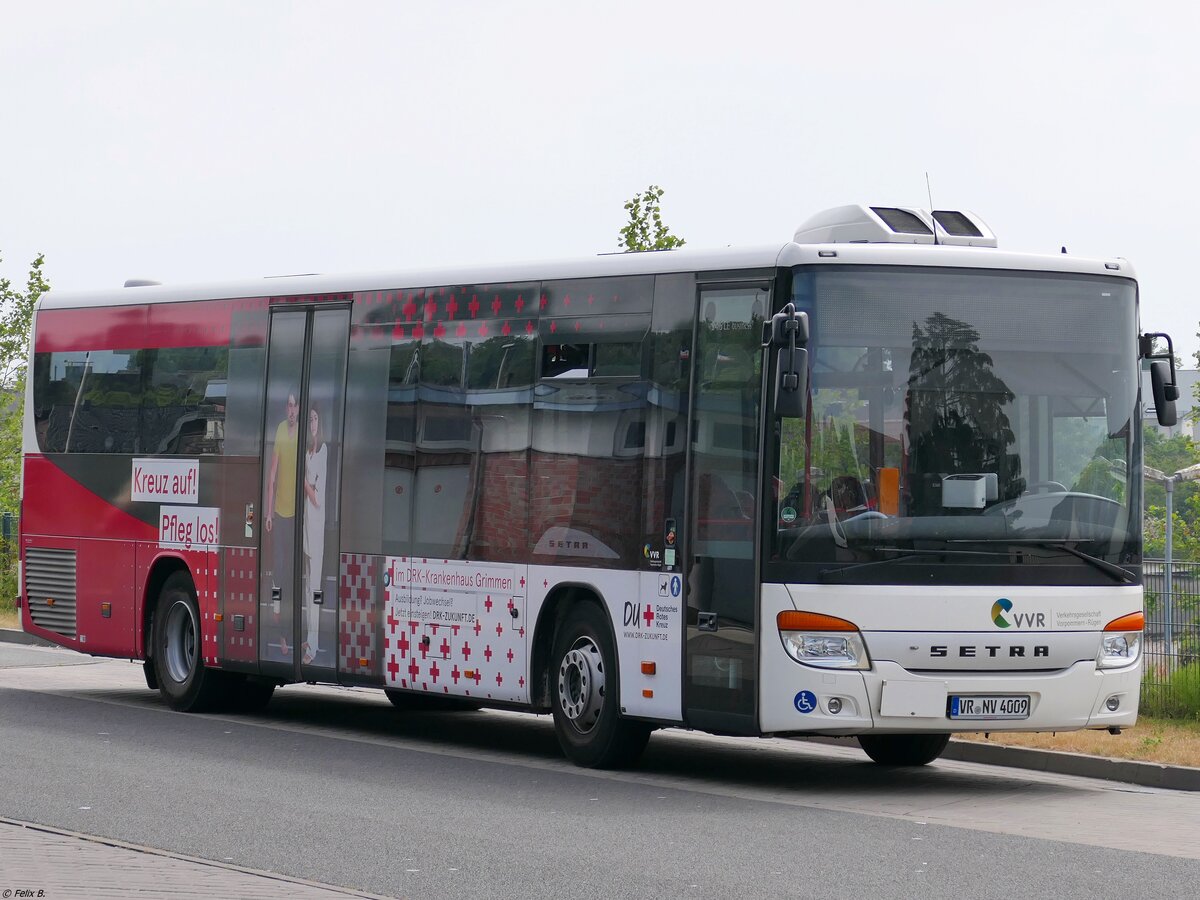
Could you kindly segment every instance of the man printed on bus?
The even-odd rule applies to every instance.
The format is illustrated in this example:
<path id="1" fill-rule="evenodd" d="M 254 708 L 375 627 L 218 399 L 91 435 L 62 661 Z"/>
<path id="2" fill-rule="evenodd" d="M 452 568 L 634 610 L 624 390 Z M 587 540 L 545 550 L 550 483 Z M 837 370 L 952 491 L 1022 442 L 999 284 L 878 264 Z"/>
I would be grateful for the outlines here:
<path id="1" fill-rule="evenodd" d="M 295 510 L 298 443 L 298 406 L 297 391 L 291 390 L 287 396 L 285 419 L 279 423 L 275 433 L 271 463 L 267 484 L 267 515 L 265 526 L 271 536 L 272 550 L 272 583 L 285 596 L 291 596 L 291 573 L 287 562 L 295 541 Z M 280 635 L 280 650 L 284 657 L 291 656 L 287 633 Z"/>

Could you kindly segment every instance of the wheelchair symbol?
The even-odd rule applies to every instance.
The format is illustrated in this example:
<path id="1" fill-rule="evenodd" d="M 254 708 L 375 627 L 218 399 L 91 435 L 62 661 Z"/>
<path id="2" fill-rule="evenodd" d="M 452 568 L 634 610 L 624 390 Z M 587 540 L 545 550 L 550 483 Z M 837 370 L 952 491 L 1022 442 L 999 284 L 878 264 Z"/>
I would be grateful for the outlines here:
<path id="1" fill-rule="evenodd" d="M 797 711 L 803 714 L 807 714 L 816 710 L 817 706 L 817 701 L 815 696 L 812 692 L 804 690 L 796 694 L 794 700 L 794 704 Z"/>

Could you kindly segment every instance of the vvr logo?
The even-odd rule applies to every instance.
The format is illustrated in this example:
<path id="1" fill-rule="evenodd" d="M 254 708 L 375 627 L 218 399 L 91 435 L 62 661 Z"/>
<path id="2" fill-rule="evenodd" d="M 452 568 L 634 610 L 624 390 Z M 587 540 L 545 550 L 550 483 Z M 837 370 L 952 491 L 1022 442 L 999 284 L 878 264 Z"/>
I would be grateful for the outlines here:
<path id="1" fill-rule="evenodd" d="M 1010 613 L 1013 607 L 1013 602 L 1006 598 L 1000 598 L 993 605 L 991 609 L 992 621 L 998 628 L 1008 628 L 1015 624 L 1019 628 L 1045 628 L 1045 614 L 1040 612 L 1026 613 L 1012 613 L 1012 623 L 1005 618 L 1005 613 Z"/>

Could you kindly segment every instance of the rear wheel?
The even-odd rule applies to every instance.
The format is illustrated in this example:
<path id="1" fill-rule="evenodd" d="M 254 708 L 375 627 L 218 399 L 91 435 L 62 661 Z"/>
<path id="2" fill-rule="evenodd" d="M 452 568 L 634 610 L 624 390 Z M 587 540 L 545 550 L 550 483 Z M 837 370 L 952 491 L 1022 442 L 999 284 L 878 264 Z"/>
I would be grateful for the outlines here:
<path id="1" fill-rule="evenodd" d="M 948 744 L 950 734 L 914 734 L 912 735 L 862 735 L 857 738 L 861 747 L 874 762 L 884 765 L 913 767 L 926 765 L 941 756 Z"/>
<path id="2" fill-rule="evenodd" d="M 225 698 L 228 681 L 225 673 L 205 667 L 202 662 L 200 621 L 194 586 L 189 575 L 181 571 L 169 576 L 160 593 L 154 617 L 153 654 L 154 671 L 160 692 L 172 708 L 179 711 L 198 712 L 213 708 Z"/>
<path id="3" fill-rule="evenodd" d="M 619 679 L 613 642 L 607 618 L 595 604 L 582 604 L 570 614 L 557 635 L 552 659 L 553 715 L 557 737 L 565 755 L 578 766 L 598 768 L 613 768 L 631 764 L 642 754 L 651 732 L 650 726 L 621 718 L 619 707 Z"/>

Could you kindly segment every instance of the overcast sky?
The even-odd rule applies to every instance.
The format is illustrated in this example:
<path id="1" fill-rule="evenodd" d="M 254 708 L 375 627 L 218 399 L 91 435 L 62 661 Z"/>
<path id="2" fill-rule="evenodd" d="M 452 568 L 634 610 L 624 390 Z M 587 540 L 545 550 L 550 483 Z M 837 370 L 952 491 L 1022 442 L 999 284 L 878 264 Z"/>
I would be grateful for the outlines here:
<path id="1" fill-rule="evenodd" d="M 174 282 L 572 256 L 615 250 L 625 200 L 652 182 L 665 187 L 665 221 L 693 247 L 782 242 L 813 212 L 847 203 L 926 206 L 926 171 L 937 207 L 975 210 L 1008 249 L 1127 257 L 1141 278 L 1143 329 L 1171 331 L 1187 365 L 1193 366 L 1200 295 L 1188 270 L 1200 247 L 1199 6 L 1181 2 L 819 2 L 569 2 L 400 2 L 6 0 L 0 22 L 0 272 L 22 284 L 30 260 L 41 251 L 54 287 L 109 287 L 135 276 Z"/>

